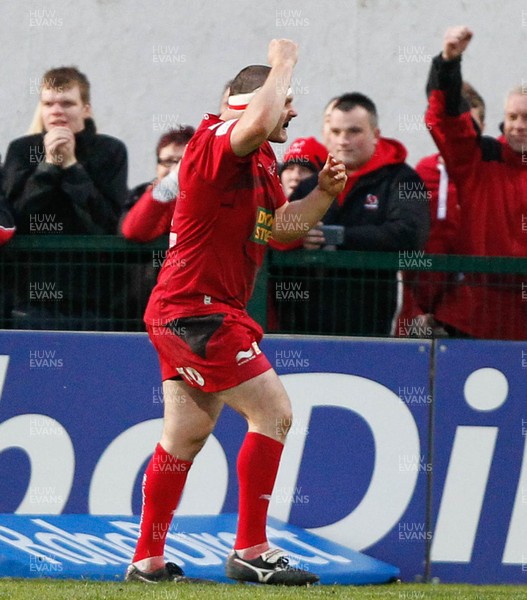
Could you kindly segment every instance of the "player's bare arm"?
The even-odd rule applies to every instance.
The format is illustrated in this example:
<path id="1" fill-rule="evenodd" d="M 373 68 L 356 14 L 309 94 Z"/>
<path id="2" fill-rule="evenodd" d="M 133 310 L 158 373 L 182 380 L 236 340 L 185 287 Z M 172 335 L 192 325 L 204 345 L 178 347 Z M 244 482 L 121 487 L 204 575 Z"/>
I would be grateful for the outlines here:
<path id="1" fill-rule="evenodd" d="M 472 31 L 467 26 L 455 26 L 447 29 L 444 36 L 444 39 L 442 55 L 443 59 L 448 60 L 454 60 L 461 56 L 472 39 L 473 35 Z"/>
<path id="2" fill-rule="evenodd" d="M 268 58 L 271 70 L 264 84 L 256 94 L 234 128 L 231 135 L 231 146 L 235 154 L 239 156 L 244 156 L 252 152 L 266 140 L 282 118 L 294 66 L 297 60 L 298 53 L 297 44 L 289 40 L 283 39 L 273 39 L 269 45 Z"/>
<path id="3" fill-rule="evenodd" d="M 318 186 L 311 193 L 301 200 L 285 204 L 276 211 L 273 227 L 273 239 L 282 242 L 289 242 L 302 237 L 319 222 L 328 209 L 335 197 L 343 191 L 347 180 L 346 169 L 344 163 L 329 154 L 325 164 L 318 177 Z M 297 227 L 284 226 L 285 223 L 296 223 Z"/>

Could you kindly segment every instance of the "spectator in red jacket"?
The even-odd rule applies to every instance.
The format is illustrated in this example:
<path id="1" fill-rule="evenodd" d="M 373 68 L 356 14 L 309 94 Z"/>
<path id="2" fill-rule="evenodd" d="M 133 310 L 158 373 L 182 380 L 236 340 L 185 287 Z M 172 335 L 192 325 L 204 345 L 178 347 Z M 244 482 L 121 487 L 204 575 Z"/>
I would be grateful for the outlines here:
<path id="1" fill-rule="evenodd" d="M 418 337 L 445 336 L 450 328 L 447 321 L 440 325 L 435 320 L 435 314 L 443 304 L 447 304 L 451 296 L 455 294 L 454 287 L 460 274 L 423 271 L 404 271 L 403 276 L 404 283 L 403 294 L 403 305 L 399 316 L 396 335 L 404 337 Z M 460 238 L 463 233 L 460 229 L 460 213 L 461 209 L 455 184 L 449 176 L 443 159 L 439 153 L 422 158 L 415 168 L 428 190 L 431 221 L 430 235 L 425 247 L 425 252 L 429 254 L 459 254 Z M 485 104 L 483 99 L 469 83 L 463 81 L 462 94 L 469 104 L 471 116 L 479 131 L 483 133 L 485 121 Z"/>
<path id="2" fill-rule="evenodd" d="M 8 242 L 13 236 L 15 232 L 15 228 L 12 216 L 5 203 L 1 198 L 0 201 L 0 246 Z"/>
<path id="3" fill-rule="evenodd" d="M 194 128 L 189 126 L 183 126 L 178 129 L 173 129 L 161 136 L 156 148 L 157 165 L 156 178 L 153 182 L 144 183 L 131 190 L 125 208 L 125 215 L 121 222 L 121 231 L 125 238 L 138 242 L 147 242 L 169 233 L 172 215 L 174 210 L 178 188 L 178 179 L 179 165 L 186 145 L 194 133 Z"/>
<path id="4" fill-rule="evenodd" d="M 3 172 L 0 167 L 0 246 L 6 243 L 11 239 L 15 232 L 15 228 L 14 219 L 10 209 L 1 191 L 2 187 L 2 182 Z"/>
<path id="5" fill-rule="evenodd" d="M 527 256 L 527 235 L 525 224 L 527 213 L 527 161 L 524 151 L 527 147 L 527 96 L 519 86 L 508 94 L 506 101 L 502 136 L 496 139 L 480 135 L 472 120 L 467 101 L 461 97 L 461 58 L 473 35 L 466 26 L 448 28 L 445 35 L 442 53 L 433 60 L 428 86 L 429 100 L 426 122 L 444 160 L 448 173 L 456 185 L 461 205 L 460 252 L 466 255 L 523 257 Z M 453 297 L 436 312 L 436 319 L 450 325 L 454 331 L 476 338 L 526 340 L 527 336 L 527 303 L 524 299 L 525 276 L 510 274 L 478 274 L 464 273 L 463 284 L 455 286 Z"/>
<path id="6" fill-rule="evenodd" d="M 120 223 L 120 230 L 124 237 L 132 241 L 144 243 L 152 241 L 162 236 L 168 236 L 179 190 L 178 185 L 178 177 L 180 164 L 186 145 L 194 133 L 194 127 L 183 126 L 178 129 L 171 129 L 160 137 L 156 149 L 157 164 L 155 180 L 138 185 L 130 191 L 123 216 Z M 138 307 L 134 312 L 139 315 L 143 314 L 150 293 L 156 281 L 159 269 L 164 260 L 166 251 L 162 250 L 154 250 L 150 261 L 128 265 L 127 274 L 127 305 Z M 137 325 L 142 329 L 142 321 Z"/>
<path id="7" fill-rule="evenodd" d="M 1 180 L 3 173 L 0 166 L 0 246 L 4 245 L 13 237 L 15 230 L 14 219 L 1 191 Z M 8 275 L 7 271 L 9 268 L 6 264 L 3 269 L 2 284 L 0 287 L 0 328 L 6 327 L 5 320 L 9 315 L 12 306 L 12 289 L 6 284 L 10 279 L 11 271 Z"/>

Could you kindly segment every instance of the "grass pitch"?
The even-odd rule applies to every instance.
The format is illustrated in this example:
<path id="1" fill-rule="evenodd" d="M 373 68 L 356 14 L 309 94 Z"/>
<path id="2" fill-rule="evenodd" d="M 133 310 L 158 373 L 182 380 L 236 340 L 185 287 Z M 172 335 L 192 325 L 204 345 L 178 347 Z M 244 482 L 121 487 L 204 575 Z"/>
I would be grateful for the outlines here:
<path id="1" fill-rule="evenodd" d="M 304 599 L 318 600 L 327 598 L 361 600 L 424 600 L 428 599 L 441 600 L 525 600 L 527 596 L 527 586 L 482 586 L 438 584 L 395 584 L 383 586 L 315 586 L 308 588 L 293 588 L 237 584 L 178 584 L 170 583 L 151 585 L 136 583 L 54 580 L 0 579 L 0 600 L 125 600 L 144 599 L 159 600 L 223 600 Z"/>

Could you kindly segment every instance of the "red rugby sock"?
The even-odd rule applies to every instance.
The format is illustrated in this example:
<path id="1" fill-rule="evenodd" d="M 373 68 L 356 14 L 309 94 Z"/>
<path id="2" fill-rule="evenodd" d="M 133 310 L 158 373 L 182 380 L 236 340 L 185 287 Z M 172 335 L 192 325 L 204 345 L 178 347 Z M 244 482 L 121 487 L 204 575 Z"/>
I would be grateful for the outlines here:
<path id="1" fill-rule="evenodd" d="M 273 489 L 284 444 L 260 433 L 248 432 L 240 449 L 237 464 L 239 487 L 239 512 L 236 542 L 234 548 L 238 550 L 247 549 L 267 543 L 266 527 L 268 506 Z M 250 555 L 245 557 L 251 559 Z"/>
<path id="2" fill-rule="evenodd" d="M 192 462 L 181 460 L 168 453 L 158 444 L 145 472 L 143 483 L 143 505 L 140 526 L 140 533 L 133 561 L 134 563 L 146 558 L 163 556 L 166 537 L 176 508 L 179 502 L 185 483 Z"/>

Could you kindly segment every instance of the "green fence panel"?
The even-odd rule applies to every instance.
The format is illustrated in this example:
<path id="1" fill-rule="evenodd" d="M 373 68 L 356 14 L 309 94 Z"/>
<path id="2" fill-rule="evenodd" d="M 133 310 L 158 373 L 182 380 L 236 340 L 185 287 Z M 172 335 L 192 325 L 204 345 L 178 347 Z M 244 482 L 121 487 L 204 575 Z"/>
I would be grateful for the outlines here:
<path id="1" fill-rule="evenodd" d="M 271 332 L 377 336 L 394 334 L 393 315 L 402 298 L 401 271 L 407 288 L 418 285 L 436 290 L 442 285 L 446 291 L 459 284 L 460 274 L 470 279 L 472 285 L 496 286 L 514 291 L 527 301 L 527 258 L 426 255 L 422 252 L 403 252 L 307 251 L 300 250 L 288 252 L 270 251 L 259 274 L 248 311 L 265 329 Z M 116 236 L 88 236 L 30 235 L 16 237 L 0 250 L 0 327 L 5 328 L 112 331 L 144 331 L 142 316 L 151 290 L 166 254 L 167 238 L 148 244 L 137 244 Z"/>

